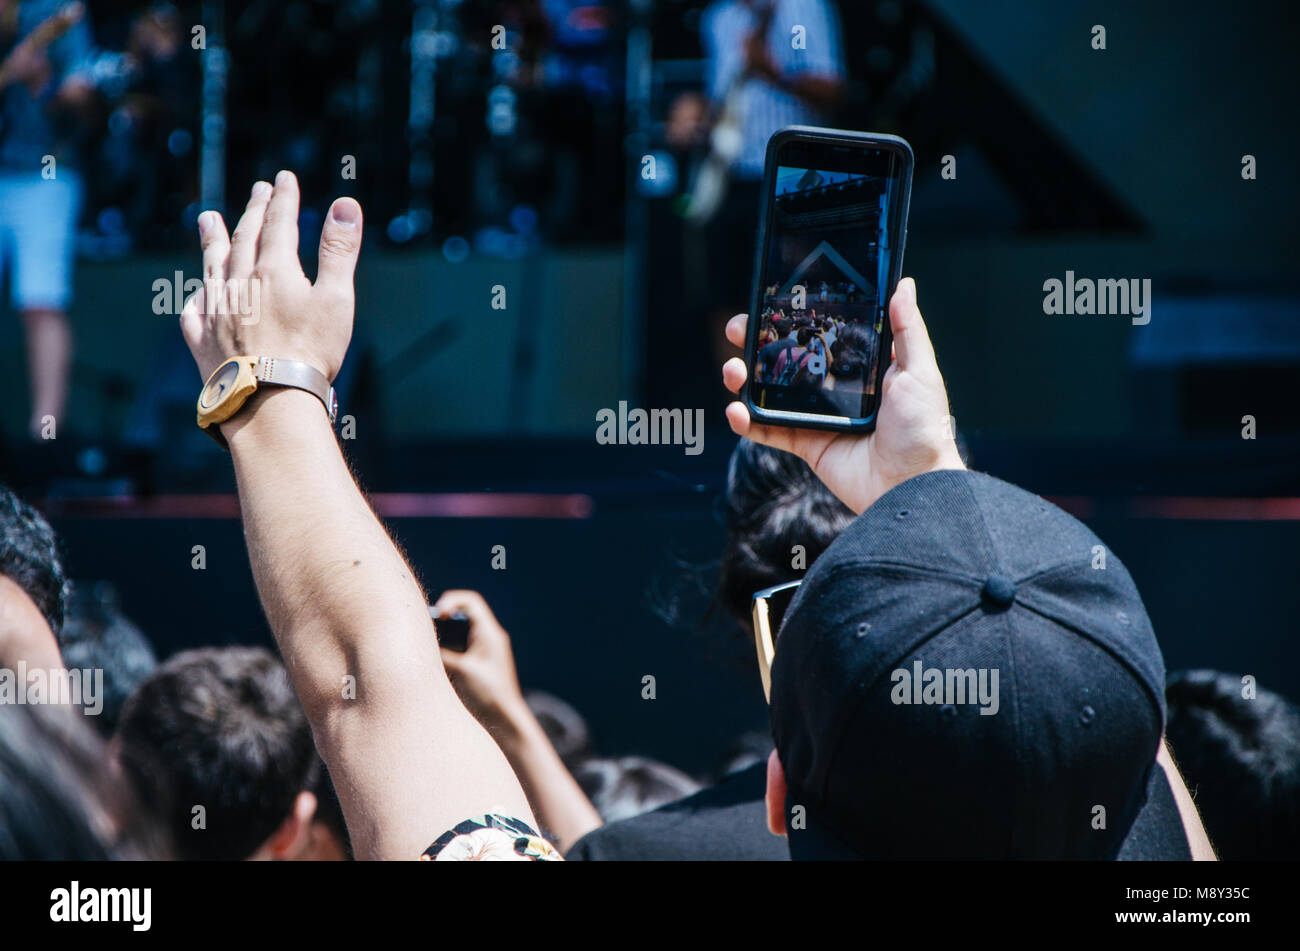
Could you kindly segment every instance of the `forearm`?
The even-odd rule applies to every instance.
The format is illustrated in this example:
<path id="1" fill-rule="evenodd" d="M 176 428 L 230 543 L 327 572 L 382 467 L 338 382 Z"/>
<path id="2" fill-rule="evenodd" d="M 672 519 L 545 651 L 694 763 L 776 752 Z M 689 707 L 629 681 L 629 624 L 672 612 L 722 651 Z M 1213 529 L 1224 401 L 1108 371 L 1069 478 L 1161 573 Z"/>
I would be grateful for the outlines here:
<path id="1" fill-rule="evenodd" d="M 494 733 L 540 822 L 544 833 L 552 835 L 554 843 L 561 852 L 565 852 L 585 834 L 602 825 L 603 821 L 586 795 L 562 761 L 536 718 L 521 698 L 513 707 L 502 715 L 502 725 Z"/>
<path id="2" fill-rule="evenodd" d="M 334 776 L 359 857 L 414 858 L 432 839 L 458 822 L 486 811 L 502 811 L 530 822 L 526 801 L 501 752 L 457 699 L 441 663 L 423 591 L 351 478 L 319 400 L 297 389 L 267 390 L 223 427 L 235 465 L 248 548 L 258 593 L 323 755 Z"/>
<path id="3" fill-rule="evenodd" d="M 1164 770 L 1172 790 L 1188 840 L 1193 860 L 1202 861 L 1217 861 L 1217 858 L 1191 796 L 1173 759 L 1166 740 L 1162 739 L 1158 752 L 1157 761 Z"/>
<path id="4" fill-rule="evenodd" d="M 782 74 L 777 81 L 777 86 L 794 96 L 810 107 L 820 110 L 827 110 L 835 108 L 839 104 L 844 86 L 838 79 L 810 74 Z"/>
<path id="5" fill-rule="evenodd" d="M 399 667 L 403 655 L 419 654 L 437 659 L 428 646 L 367 642 L 364 633 L 373 630 L 405 630 L 431 628 L 421 591 L 410 571 L 356 487 L 339 450 L 320 402 L 303 391 L 283 389 L 263 391 L 233 420 L 223 425 L 234 461 L 249 554 L 261 601 L 289 662 L 301 679 L 304 703 L 312 707 L 322 692 L 337 695 L 339 682 L 334 673 L 387 662 Z"/>

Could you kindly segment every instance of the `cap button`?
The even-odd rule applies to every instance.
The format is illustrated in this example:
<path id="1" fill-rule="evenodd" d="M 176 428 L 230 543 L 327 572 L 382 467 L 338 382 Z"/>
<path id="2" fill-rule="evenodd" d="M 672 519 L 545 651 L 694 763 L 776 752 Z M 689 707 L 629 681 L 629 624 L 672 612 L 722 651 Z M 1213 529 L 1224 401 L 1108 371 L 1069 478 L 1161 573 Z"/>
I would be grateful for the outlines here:
<path id="1" fill-rule="evenodd" d="M 1007 607 L 1014 601 L 1017 589 L 1015 584 L 1010 578 L 1000 574 L 993 574 L 987 580 L 982 591 L 983 596 L 986 600 L 999 607 Z"/>

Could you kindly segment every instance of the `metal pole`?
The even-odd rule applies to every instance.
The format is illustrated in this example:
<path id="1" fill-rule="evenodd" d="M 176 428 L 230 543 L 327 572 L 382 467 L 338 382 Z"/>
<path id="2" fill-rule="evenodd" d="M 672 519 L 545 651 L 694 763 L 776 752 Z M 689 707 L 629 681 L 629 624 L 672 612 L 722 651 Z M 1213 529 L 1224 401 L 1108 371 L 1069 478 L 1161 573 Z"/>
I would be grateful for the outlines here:
<path id="1" fill-rule="evenodd" d="M 414 230 L 422 232 L 431 223 L 434 170 L 433 130 L 435 115 L 435 106 L 439 10 L 439 0 L 414 0 L 410 44 L 410 89 L 408 119 L 410 155 L 408 178 L 411 211 L 425 212 L 420 215 L 409 215 Z"/>
<path id="2" fill-rule="evenodd" d="M 224 37 L 225 0 L 204 0 L 201 8 L 206 46 L 201 61 L 201 106 L 199 186 L 202 208 L 218 210 L 225 214 L 227 130 L 226 103 L 229 62 Z"/>
<path id="3" fill-rule="evenodd" d="M 626 187 L 623 284 L 623 308 L 621 338 L 621 381 L 628 399 L 639 400 L 644 392 L 644 355 L 646 272 L 649 219 L 647 206 L 636 185 L 642 157 L 649 144 L 652 36 L 649 26 L 653 0 L 630 0 L 625 83 L 627 173 L 625 177 Z"/>

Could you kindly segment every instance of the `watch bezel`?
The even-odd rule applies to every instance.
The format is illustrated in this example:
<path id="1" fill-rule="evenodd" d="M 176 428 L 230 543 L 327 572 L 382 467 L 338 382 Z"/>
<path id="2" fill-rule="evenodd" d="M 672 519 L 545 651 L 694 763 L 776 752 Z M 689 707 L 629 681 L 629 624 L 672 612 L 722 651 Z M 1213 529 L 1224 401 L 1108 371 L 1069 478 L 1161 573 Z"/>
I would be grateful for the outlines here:
<path id="1" fill-rule="evenodd" d="M 257 361 L 257 357 L 239 356 L 224 361 L 214 369 L 205 382 L 196 401 L 197 423 L 200 428 L 205 429 L 214 424 L 225 421 L 235 414 L 258 387 L 258 382 L 253 370 Z M 237 367 L 237 373 L 231 386 L 215 404 L 206 407 L 204 403 L 204 396 L 220 374 L 233 364 Z"/>

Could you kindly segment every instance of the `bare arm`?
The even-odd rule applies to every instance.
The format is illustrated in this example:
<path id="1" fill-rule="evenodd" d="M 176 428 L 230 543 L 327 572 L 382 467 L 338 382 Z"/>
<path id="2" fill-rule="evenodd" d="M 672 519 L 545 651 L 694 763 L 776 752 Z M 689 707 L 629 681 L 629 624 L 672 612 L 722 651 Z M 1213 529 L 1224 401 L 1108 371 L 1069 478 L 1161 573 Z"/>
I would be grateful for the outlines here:
<path id="1" fill-rule="evenodd" d="M 773 59 L 762 37 L 756 37 L 747 42 L 747 66 L 751 73 L 800 100 L 807 105 L 817 110 L 831 110 L 838 106 L 843 96 L 844 84 L 837 76 L 809 72 L 791 73 L 783 72 L 780 67 Z"/>
<path id="2" fill-rule="evenodd" d="M 302 390 L 266 388 L 222 427 L 233 456 L 249 553 L 259 595 L 323 756 L 335 781 L 359 858 L 416 858 L 439 835 L 466 818 L 497 811 L 532 822 L 526 798 L 499 748 L 457 699 L 440 661 L 424 596 L 407 564 L 365 501 L 347 469 L 320 401 Z M 293 175 L 281 172 L 273 191 L 260 182 L 232 239 L 216 212 L 207 212 L 201 225 L 206 279 L 258 280 L 257 314 L 207 314 L 210 291 L 198 293 L 181 318 L 184 334 L 204 378 L 228 357 L 242 353 L 305 361 L 333 379 L 346 351 L 352 324 L 352 276 L 361 241 L 360 208 L 349 198 L 335 202 L 322 234 L 319 274 L 314 285 L 306 279 L 297 260 L 298 189 Z"/>
<path id="3" fill-rule="evenodd" d="M 1172 790 L 1188 840 L 1193 860 L 1198 861 L 1218 861 L 1190 794 L 1173 759 L 1166 740 L 1162 739 L 1157 756 L 1157 763 L 1164 769 Z"/>
<path id="4" fill-rule="evenodd" d="M 775 81 L 778 86 L 785 89 L 809 106 L 821 110 L 829 110 L 837 107 L 843 97 L 843 83 L 836 77 L 807 74 L 799 74 L 792 76 L 781 76 Z"/>
<path id="5" fill-rule="evenodd" d="M 520 782 L 541 823 L 544 834 L 551 835 L 556 848 L 563 853 L 589 832 L 603 825 L 603 821 L 580 786 L 566 767 L 530 709 L 524 704 L 505 710 L 497 734 L 501 747 Z"/>

